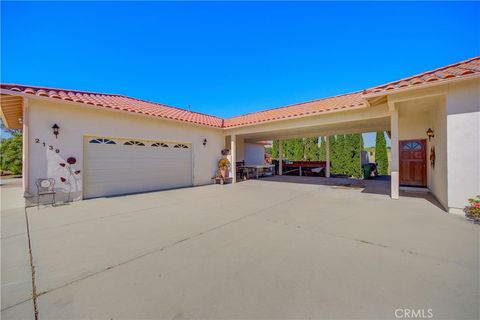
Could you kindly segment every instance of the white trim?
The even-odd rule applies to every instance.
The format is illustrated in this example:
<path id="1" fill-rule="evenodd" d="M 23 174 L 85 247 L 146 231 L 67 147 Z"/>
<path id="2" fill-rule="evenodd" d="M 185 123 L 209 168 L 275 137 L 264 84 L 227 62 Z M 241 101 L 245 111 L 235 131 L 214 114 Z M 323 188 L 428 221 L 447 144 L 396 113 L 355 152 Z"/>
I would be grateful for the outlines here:
<path id="1" fill-rule="evenodd" d="M 447 94 L 447 92 L 442 90 L 437 92 L 419 95 L 416 95 L 411 97 L 397 98 L 390 96 L 388 96 L 388 103 L 396 103 L 409 101 L 414 100 L 425 99 L 433 97 L 445 97 Z"/>
<path id="2" fill-rule="evenodd" d="M 396 108 L 391 114 L 391 175 L 391 199 L 399 199 L 399 138 L 399 130 L 398 111 Z"/>
<path id="3" fill-rule="evenodd" d="M 331 138 L 327 135 L 324 140 L 326 145 L 325 144 L 326 156 L 326 164 L 325 173 L 325 177 L 328 178 L 330 177 L 330 170 L 331 172 L 330 163 L 330 145 L 329 138 Z"/>
<path id="4" fill-rule="evenodd" d="M 232 135 L 230 136 L 231 138 L 230 140 L 231 144 L 231 165 L 232 171 L 231 169 L 232 175 L 232 183 L 236 183 L 237 182 L 236 179 L 236 135 Z"/>
<path id="5" fill-rule="evenodd" d="M 23 97 L 23 106 L 22 133 L 22 184 L 24 195 L 28 192 L 29 180 L 29 126 L 29 122 L 30 116 L 29 118 L 28 98 Z"/>
<path id="6" fill-rule="evenodd" d="M 462 208 L 450 207 L 449 207 L 447 211 L 449 214 L 453 214 L 459 216 L 465 217 L 465 213 Z"/>
<path id="7" fill-rule="evenodd" d="M 394 106 L 395 102 L 394 101 L 388 98 L 387 99 L 387 103 L 389 111 L 392 112 L 395 110 L 395 104 Z"/>
<path id="8" fill-rule="evenodd" d="M 281 139 L 278 140 L 279 146 L 278 145 L 279 159 L 279 169 L 278 173 L 280 176 L 283 175 L 283 140 Z"/>

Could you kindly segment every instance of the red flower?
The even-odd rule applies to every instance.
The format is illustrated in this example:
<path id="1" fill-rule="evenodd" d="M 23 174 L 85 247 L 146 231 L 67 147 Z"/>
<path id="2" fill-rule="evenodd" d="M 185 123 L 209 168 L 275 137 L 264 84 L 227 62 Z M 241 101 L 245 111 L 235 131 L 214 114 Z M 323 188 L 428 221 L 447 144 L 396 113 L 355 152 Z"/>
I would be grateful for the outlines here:
<path id="1" fill-rule="evenodd" d="M 64 163 L 59 163 L 60 166 L 65 167 L 67 165 Z"/>
<path id="2" fill-rule="evenodd" d="M 65 182 L 67 180 L 63 177 L 62 177 L 59 179 L 63 182 Z"/>
<path id="3" fill-rule="evenodd" d="M 76 162 L 76 158 L 72 157 L 70 157 L 67 159 L 67 163 L 71 165 L 75 164 Z"/>

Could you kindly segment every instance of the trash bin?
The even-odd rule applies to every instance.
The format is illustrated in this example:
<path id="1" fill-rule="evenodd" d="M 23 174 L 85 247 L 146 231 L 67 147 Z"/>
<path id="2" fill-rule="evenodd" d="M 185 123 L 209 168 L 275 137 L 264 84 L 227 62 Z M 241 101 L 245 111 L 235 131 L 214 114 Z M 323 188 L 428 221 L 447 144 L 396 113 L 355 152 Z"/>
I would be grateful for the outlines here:
<path id="1" fill-rule="evenodd" d="M 371 174 L 372 170 L 372 168 L 369 164 L 365 164 L 364 166 L 363 164 L 363 173 L 364 179 L 370 179 Z"/>

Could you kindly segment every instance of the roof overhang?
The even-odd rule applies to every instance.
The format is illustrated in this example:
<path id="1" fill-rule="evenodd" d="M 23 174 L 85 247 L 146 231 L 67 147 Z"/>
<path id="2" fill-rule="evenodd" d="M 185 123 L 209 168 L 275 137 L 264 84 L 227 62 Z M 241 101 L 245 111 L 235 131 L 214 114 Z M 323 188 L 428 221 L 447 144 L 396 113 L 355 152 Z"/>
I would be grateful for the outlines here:
<path id="1" fill-rule="evenodd" d="M 379 98 L 385 96 L 396 93 L 400 93 L 410 91 L 427 88 L 448 84 L 476 79 L 480 79 L 480 74 L 471 74 L 473 75 L 464 76 L 460 78 L 447 79 L 430 82 L 413 86 L 409 86 L 407 87 L 389 90 L 385 90 L 380 92 L 375 92 L 363 94 L 361 98 L 365 99 L 371 103 L 371 101 Z"/>
<path id="2" fill-rule="evenodd" d="M 188 124 L 193 126 L 214 129 L 222 130 L 224 128 L 202 124 L 167 118 L 159 117 L 142 113 L 139 113 L 111 108 L 101 108 L 97 106 L 73 101 L 69 101 L 58 99 L 53 99 L 49 97 L 41 96 L 34 95 L 21 92 L 4 89 L 1 89 L 2 102 L 4 96 L 8 96 L 15 97 L 22 100 L 22 107 L 18 110 L 21 110 L 20 117 L 17 121 L 19 121 L 20 125 L 19 127 L 12 127 L 8 126 L 3 116 L 3 102 L 2 105 L 2 120 L 8 129 L 21 129 L 23 126 L 22 122 L 23 114 L 23 104 L 26 99 L 31 100 L 36 100 L 54 102 L 85 108 L 92 110 L 98 110 L 110 112 L 114 112 L 124 114 L 155 119 L 184 124 Z M 14 117 L 10 117 L 11 118 L 14 124 Z"/>
<path id="3" fill-rule="evenodd" d="M 6 93 L 2 90 L 0 98 L 0 102 L 1 116 L 4 126 L 9 129 L 22 129 L 23 125 L 23 117 L 24 97 L 17 95 L 11 95 Z"/>

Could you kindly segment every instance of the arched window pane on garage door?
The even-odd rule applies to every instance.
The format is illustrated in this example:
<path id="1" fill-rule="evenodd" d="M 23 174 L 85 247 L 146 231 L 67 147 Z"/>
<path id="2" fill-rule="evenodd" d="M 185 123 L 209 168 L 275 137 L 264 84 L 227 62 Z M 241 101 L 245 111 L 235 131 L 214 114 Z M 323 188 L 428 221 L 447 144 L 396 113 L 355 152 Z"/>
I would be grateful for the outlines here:
<path id="1" fill-rule="evenodd" d="M 137 141 L 128 141 L 123 144 L 125 145 L 132 145 L 141 146 L 145 146 L 145 144 L 141 142 Z"/>
<path id="2" fill-rule="evenodd" d="M 89 143 L 96 144 L 116 144 L 116 142 L 112 140 L 104 138 L 96 138 L 98 139 L 93 139 L 89 141 Z"/>
<path id="3" fill-rule="evenodd" d="M 167 148 L 169 147 L 168 144 L 164 143 L 154 143 L 150 146 L 157 147 L 162 147 Z"/>
<path id="4" fill-rule="evenodd" d="M 187 145 L 183 144 L 177 144 L 173 147 L 176 148 L 182 148 L 186 149 L 189 148 Z"/>

